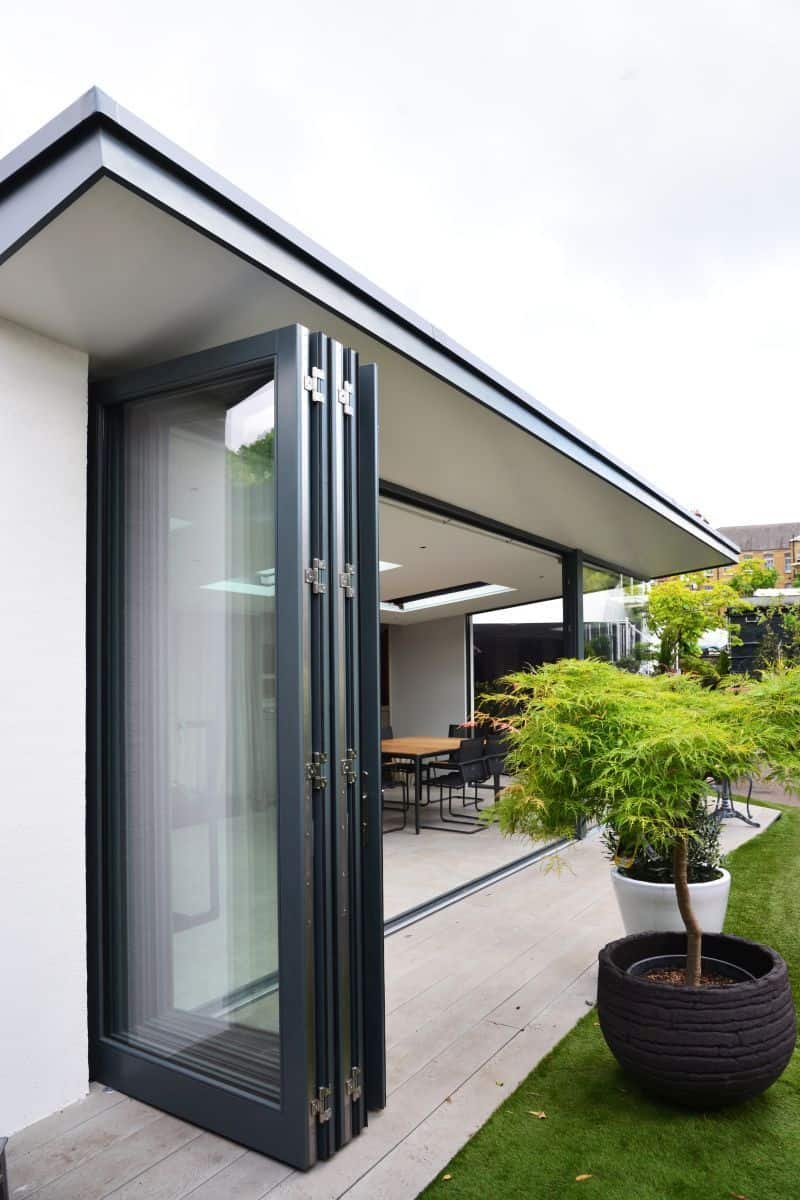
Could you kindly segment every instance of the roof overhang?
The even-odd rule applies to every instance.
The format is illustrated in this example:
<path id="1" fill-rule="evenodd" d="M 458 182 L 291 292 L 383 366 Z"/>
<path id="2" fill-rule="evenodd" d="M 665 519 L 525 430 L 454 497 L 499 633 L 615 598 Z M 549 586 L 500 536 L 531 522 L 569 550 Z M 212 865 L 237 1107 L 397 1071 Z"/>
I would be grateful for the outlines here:
<path id="1" fill-rule="evenodd" d="M 582 548 L 588 556 L 646 578 L 732 562 L 737 547 L 463 348 L 127 112 L 95 88 L 0 162 L 0 316 L 86 350 L 96 377 L 297 321 L 339 337 L 379 364 L 381 381 L 381 474 L 399 493 L 418 493 L 537 537 L 545 548 Z"/>

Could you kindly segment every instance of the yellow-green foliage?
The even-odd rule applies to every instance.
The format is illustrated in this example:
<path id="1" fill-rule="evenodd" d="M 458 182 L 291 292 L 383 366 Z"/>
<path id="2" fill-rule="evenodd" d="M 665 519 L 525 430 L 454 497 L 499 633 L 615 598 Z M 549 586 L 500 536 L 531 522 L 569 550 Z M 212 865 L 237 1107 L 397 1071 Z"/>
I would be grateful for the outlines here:
<path id="1" fill-rule="evenodd" d="M 491 814 L 505 833 L 524 833 L 535 839 L 571 834 L 581 817 L 611 823 L 621 843 L 630 848 L 645 843 L 666 854 L 678 838 L 686 836 L 696 798 L 708 792 L 707 778 L 732 778 L 772 769 L 785 778 L 800 776 L 800 668 L 764 680 L 712 691 L 690 676 L 644 676 L 622 672 L 607 662 L 566 660 L 534 670 L 514 673 L 503 680 L 504 691 L 485 698 L 495 712 L 504 707 L 510 752 L 508 770 L 516 781 L 503 793 Z"/>

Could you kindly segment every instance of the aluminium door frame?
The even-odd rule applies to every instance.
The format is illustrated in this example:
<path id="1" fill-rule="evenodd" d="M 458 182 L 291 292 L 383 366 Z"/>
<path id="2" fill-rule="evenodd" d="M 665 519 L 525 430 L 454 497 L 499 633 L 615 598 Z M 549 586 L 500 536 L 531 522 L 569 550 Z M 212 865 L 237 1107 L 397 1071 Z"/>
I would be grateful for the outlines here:
<path id="1" fill-rule="evenodd" d="M 310 1102 L 316 1091 L 314 999 L 316 960 L 312 906 L 311 786 L 304 769 L 311 756 L 310 702 L 305 665 L 310 659 L 310 589 L 300 584 L 309 561 L 308 474 L 309 408 L 304 383 L 308 361 L 308 331 L 295 325 L 92 385 L 90 398 L 89 461 L 89 536 L 87 540 L 87 868 L 90 1068 L 94 1077 L 113 1076 L 120 1088 L 183 1118 L 300 1167 L 310 1166 L 317 1158 L 317 1121 Z M 107 412 L 125 401 L 257 372 L 274 362 L 276 430 L 275 503 L 280 516 L 276 529 L 276 624 L 280 631 L 275 652 L 279 701 L 277 707 L 278 859 L 281 1085 L 281 1104 L 275 1107 L 234 1086 L 210 1082 L 187 1068 L 170 1066 L 143 1051 L 117 1043 L 104 1027 L 110 991 L 106 941 L 108 909 L 104 843 L 106 817 L 119 811 L 119 794 L 111 787 L 118 764 L 109 760 L 108 716 L 119 708 L 120 698 L 104 681 L 110 654 L 119 653 L 120 640 L 112 619 L 119 605 L 119 578 L 109 578 L 110 525 L 106 506 L 114 496 Z M 301 803 L 292 805 L 287 800 L 300 789 Z"/>

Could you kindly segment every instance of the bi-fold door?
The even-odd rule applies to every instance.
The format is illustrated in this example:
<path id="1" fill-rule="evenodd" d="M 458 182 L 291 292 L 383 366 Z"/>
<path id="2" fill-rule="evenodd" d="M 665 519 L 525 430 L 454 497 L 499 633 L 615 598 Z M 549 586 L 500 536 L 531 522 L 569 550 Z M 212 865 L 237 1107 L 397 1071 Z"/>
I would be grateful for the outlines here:
<path id="1" fill-rule="evenodd" d="M 90 657 L 89 899 L 91 914 L 90 1042 L 93 1078 L 302 1168 L 334 1152 L 364 1127 L 367 1107 L 379 1107 L 385 1099 L 377 707 L 377 578 L 376 379 L 374 367 L 359 367 L 356 354 L 324 336 L 293 326 L 94 385 L 90 456 L 95 540 L 90 562 Z"/>

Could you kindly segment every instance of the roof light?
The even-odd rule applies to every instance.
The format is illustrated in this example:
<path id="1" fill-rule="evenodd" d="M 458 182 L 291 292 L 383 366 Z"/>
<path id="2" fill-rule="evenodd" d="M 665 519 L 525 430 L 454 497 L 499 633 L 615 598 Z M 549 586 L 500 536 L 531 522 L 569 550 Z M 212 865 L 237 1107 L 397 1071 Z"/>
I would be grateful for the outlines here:
<path id="1" fill-rule="evenodd" d="M 403 601 L 392 604 L 392 611 L 411 612 L 424 609 L 481 599 L 492 596 L 513 592 L 515 588 L 497 584 L 481 584 L 444 592 L 440 592 Z"/>

